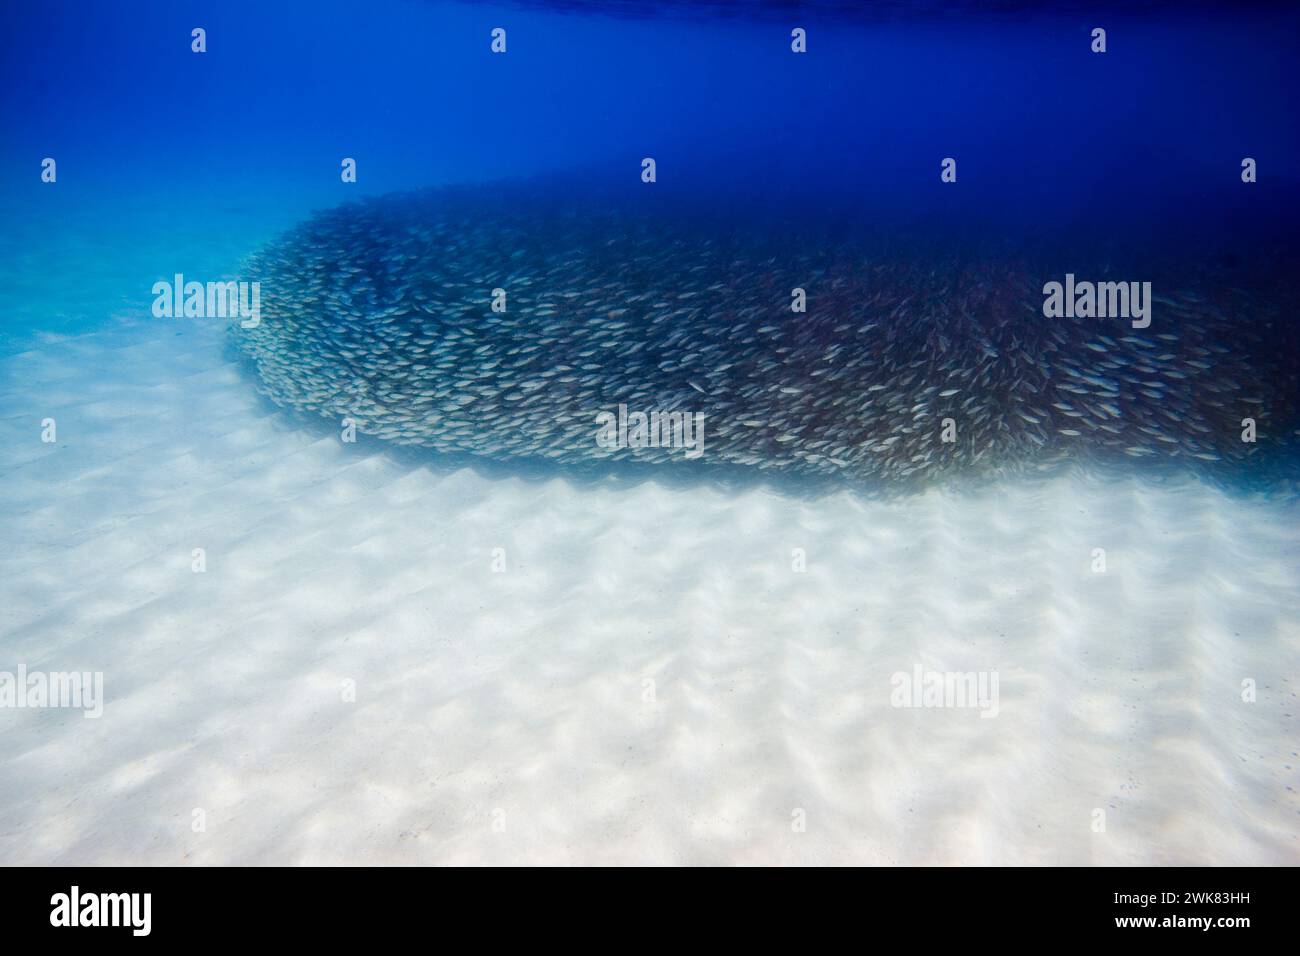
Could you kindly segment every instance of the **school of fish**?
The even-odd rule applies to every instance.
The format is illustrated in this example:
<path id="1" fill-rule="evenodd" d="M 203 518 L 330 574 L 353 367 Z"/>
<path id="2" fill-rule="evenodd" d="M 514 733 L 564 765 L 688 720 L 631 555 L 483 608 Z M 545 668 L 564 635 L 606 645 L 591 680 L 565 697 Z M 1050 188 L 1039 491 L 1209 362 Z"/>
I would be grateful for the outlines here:
<path id="1" fill-rule="evenodd" d="M 650 213 L 629 204 L 540 199 L 522 189 L 477 187 L 407 193 L 352 203 L 317 214 L 255 255 L 240 277 L 261 282 L 261 323 L 233 331 L 276 404 L 355 424 L 356 431 L 400 443 L 503 460 L 531 457 L 573 465 L 613 458 L 695 467 L 711 463 L 870 482 L 926 482 L 952 475 L 1042 469 L 1072 461 L 1137 460 L 1201 469 L 1242 466 L 1269 443 L 1294 442 L 1297 425 L 1296 369 L 1272 337 L 1282 319 L 1241 290 L 1154 289 L 1151 326 L 1140 331 L 1121 318 L 1044 318 L 1042 283 L 1059 278 L 998 260 L 946 261 L 915 255 L 889 257 L 847 238 L 817 242 L 748 233 L 698 216 Z M 595 416 L 622 404 L 633 410 L 705 414 L 705 453 L 688 463 L 679 448 L 602 448 Z M 806 293 L 806 312 L 791 309 L 796 287 Z M 1244 420 L 1254 421 L 1257 439 L 1243 442 Z M 492 308 L 497 289 L 505 293 L 503 311 Z"/>

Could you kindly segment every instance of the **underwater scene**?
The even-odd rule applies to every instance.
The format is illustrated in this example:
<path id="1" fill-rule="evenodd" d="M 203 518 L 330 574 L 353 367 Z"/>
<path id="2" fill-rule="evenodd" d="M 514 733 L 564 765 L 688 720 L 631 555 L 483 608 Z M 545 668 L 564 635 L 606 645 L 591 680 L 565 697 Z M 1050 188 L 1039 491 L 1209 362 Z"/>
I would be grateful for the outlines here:
<path id="1" fill-rule="evenodd" d="M 0 13 L 0 529 L 0 862 L 27 865 L 1294 865 L 1300 862 L 1300 125 L 1295 107 L 1300 7 L 1271 4 L 688 2 L 32 2 L 13 0 Z"/>

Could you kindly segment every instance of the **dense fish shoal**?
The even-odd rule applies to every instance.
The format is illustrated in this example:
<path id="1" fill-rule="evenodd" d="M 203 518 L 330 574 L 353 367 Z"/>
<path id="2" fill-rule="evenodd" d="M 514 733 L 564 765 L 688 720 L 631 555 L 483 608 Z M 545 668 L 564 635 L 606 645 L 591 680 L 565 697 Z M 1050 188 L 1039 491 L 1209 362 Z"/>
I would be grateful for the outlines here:
<path id="1" fill-rule="evenodd" d="M 1058 463 L 1104 461 L 1214 471 L 1245 469 L 1291 452 L 1298 430 L 1294 295 L 1242 284 L 1183 260 L 1136 275 L 1104 257 L 1055 263 L 1050 256 L 888 245 L 876 237 L 807 225 L 761 227 L 691 210 L 546 195 L 515 186 L 441 189 L 371 199 L 319 213 L 253 256 L 240 277 L 261 283 L 261 322 L 233 332 L 268 396 L 279 405 L 354 424 L 358 432 L 398 443 L 501 460 L 532 458 L 576 465 L 618 459 L 691 466 L 718 464 L 863 482 L 926 482 L 957 474 L 1046 469 Z M 1150 327 L 1138 330 L 1126 317 L 1043 316 L 1045 281 L 1060 281 L 1067 270 L 1093 280 L 1153 281 Z M 635 413 L 699 426 L 698 455 L 677 444 L 637 447 Z"/>

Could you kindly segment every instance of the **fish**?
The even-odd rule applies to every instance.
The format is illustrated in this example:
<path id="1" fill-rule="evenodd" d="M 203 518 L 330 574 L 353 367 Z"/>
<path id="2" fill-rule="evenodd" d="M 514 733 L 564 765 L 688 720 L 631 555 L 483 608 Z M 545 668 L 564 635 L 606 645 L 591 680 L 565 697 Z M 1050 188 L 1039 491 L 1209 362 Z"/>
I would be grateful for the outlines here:
<path id="1" fill-rule="evenodd" d="M 358 432 L 399 444 L 502 461 L 530 458 L 574 466 L 634 460 L 690 468 L 724 465 L 856 482 L 930 484 L 963 475 L 1033 472 L 1074 460 L 1125 460 L 1130 468 L 1156 462 L 1197 469 L 1245 467 L 1261 441 L 1294 448 L 1299 405 L 1294 340 L 1281 320 L 1296 304 L 1262 298 L 1232 310 L 1212 308 L 1213 294 L 1174 288 L 1156 296 L 1151 329 L 1132 329 L 1125 320 L 1043 317 L 1040 275 L 1022 259 L 971 258 L 914 247 L 894 249 L 875 236 L 799 234 L 672 207 L 552 195 L 529 181 L 433 189 L 370 198 L 318 212 L 252 254 L 240 273 L 262 287 L 261 320 L 251 328 L 232 322 L 231 334 L 261 391 L 281 407 L 352 424 Z M 598 414 L 618 409 L 703 415 L 704 453 L 690 461 L 675 447 L 601 447 L 596 440 Z M 1246 418 L 1258 422 L 1258 442 L 1241 440 Z M 805 312 L 791 308 L 795 288 L 806 293 Z M 1241 397 L 1241 383 L 1251 383 L 1250 403 Z M 1159 310 L 1178 302 L 1176 318 Z"/>

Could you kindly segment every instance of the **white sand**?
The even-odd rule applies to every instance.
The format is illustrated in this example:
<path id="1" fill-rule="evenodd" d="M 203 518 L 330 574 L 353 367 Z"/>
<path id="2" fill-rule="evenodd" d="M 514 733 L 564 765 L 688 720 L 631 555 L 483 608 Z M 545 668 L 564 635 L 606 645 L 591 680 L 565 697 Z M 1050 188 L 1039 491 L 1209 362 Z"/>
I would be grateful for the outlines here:
<path id="1" fill-rule="evenodd" d="M 395 456 L 373 443 L 349 446 L 269 410 L 222 354 L 215 325 L 125 321 L 100 333 L 52 340 L 0 360 L 0 469 L 4 485 L 0 670 L 103 670 L 108 704 L 98 721 L 71 710 L 0 710 L 0 860 L 11 863 L 983 863 L 988 864 L 1299 863 L 1300 526 L 1295 502 L 1231 497 L 1188 480 L 1158 487 L 1133 480 L 1055 479 L 975 492 L 939 491 L 888 502 L 846 492 L 801 500 L 764 489 L 588 484 L 503 478 Z M 939 671 L 997 670 L 1001 711 L 892 708 L 890 674 L 920 666 Z M 56 418 L 59 443 L 40 443 L 40 419 Z M 1092 548 L 1107 549 L 1107 573 L 1091 571 Z M 207 572 L 191 572 L 191 549 L 206 548 Z M 807 550 L 807 573 L 791 571 L 792 548 Z M 492 572 L 494 547 L 506 549 L 507 572 Z M 1242 702 L 1242 679 L 1256 680 L 1258 700 Z M 206 831 L 192 832 L 193 809 L 206 810 Z M 1105 832 L 1092 832 L 1096 808 L 1105 810 Z"/>

